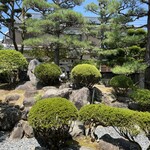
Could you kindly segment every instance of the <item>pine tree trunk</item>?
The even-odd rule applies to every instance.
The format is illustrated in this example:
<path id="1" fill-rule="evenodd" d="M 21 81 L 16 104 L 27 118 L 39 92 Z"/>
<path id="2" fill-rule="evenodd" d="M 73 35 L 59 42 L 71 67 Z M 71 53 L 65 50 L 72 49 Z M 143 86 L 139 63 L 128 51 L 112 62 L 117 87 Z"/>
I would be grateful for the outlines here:
<path id="1" fill-rule="evenodd" d="M 148 9 L 147 24 L 147 33 L 148 31 L 147 36 L 147 41 L 146 54 L 145 59 L 146 63 L 150 66 L 150 0 L 147 1 L 149 2 Z M 150 89 L 150 84 L 149 73 L 148 75 L 150 68 L 148 67 L 145 72 L 145 88 Z"/>

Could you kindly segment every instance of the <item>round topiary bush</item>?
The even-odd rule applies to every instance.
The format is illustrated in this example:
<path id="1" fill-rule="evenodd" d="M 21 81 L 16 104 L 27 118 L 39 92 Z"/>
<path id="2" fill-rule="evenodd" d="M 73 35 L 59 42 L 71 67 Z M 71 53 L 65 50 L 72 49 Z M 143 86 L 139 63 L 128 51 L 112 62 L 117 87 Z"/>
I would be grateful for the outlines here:
<path id="1" fill-rule="evenodd" d="M 150 111 L 150 90 L 146 89 L 138 89 L 134 91 L 132 91 L 134 92 L 130 94 L 131 99 L 136 102 L 139 106 L 139 108 L 138 106 L 139 110 L 144 111 Z"/>
<path id="2" fill-rule="evenodd" d="M 59 80 L 59 76 L 61 75 L 61 71 L 60 67 L 55 64 L 51 63 L 43 63 L 37 66 L 36 67 L 34 71 L 35 75 L 39 80 L 42 84 L 47 85 L 52 85 L 56 84 Z"/>
<path id="3" fill-rule="evenodd" d="M 28 67 L 27 66 L 28 63 L 25 57 L 19 52 L 15 50 L 0 50 L 0 74 L 1 74 L 0 76 L 6 78 L 3 80 L 5 80 L 10 83 L 11 82 L 15 82 L 18 75 L 19 75 L 19 71 L 23 70 Z"/>
<path id="4" fill-rule="evenodd" d="M 118 75 L 114 77 L 110 80 L 110 86 L 112 86 L 115 90 L 116 94 L 121 95 L 126 95 L 129 88 L 131 88 L 133 86 L 133 82 L 132 79 L 124 75 Z"/>
<path id="5" fill-rule="evenodd" d="M 61 147 L 65 146 L 66 142 L 70 136 L 69 133 L 70 126 L 72 121 L 77 119 L 78 116 L 77 109 L 71 102 L 64 98 L 56 97 L 55 98 L 51 98 L 40 100 L 32 107 L 29 113 L 28 119 L 29 123 L 33 128 L 34 129 L 35 137 L 41 146 L 46 148 L 56 150 L 61 148 L 59 147 Z"/>
<path id="6" fill-rule="evenodd" d="M 71 73 L 71 77 L 75 86 L 78 87 L 82 87 L 84 86 L 88 87 L 92 87 L 94 84 L 99 82 L 101 76 L 100 72 L 94 65 L 86 64 L 80 64 L 76 66 L 72 69 Z"/>

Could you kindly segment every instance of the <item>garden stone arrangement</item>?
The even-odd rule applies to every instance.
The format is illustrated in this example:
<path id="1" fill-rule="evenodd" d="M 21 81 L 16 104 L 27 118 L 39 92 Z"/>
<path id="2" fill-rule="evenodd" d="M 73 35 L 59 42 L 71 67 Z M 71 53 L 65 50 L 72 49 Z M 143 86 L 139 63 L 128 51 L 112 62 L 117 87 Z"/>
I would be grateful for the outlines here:
<path id="1" fill-rule="evenodd" d="M 105 85 L 98 83 L 101 77 L 101 74 L 95 66 L 90 64 L 79 64 L 74 67 L 71 72 L 71 81 L 60 83 L 59 78 L 61 70 L 58 66 L 52 63 L 40 63 L 35 67 L 34 71 L 36 79 L 36 83 L 31 81 L 22 82 L 11 90 L 0 90 L 1 94 L 0 95 L 0 143 L 3 150 L 24 150 L 28 149 L 35 150 L 90 150 L 120 150 L 118 149 L 127 150 L 131 149 L 140 150 L 147 150 L 150 145 L 149 135 L 150 133 L 150 113 L 146 111 L 150 108 L 147 104 L 141 100 L 140 96 L 145 98 L 145 100 L 149 99 L 149 91 L 141 90 L 136 90 L 128 95 L 128 91 L 134 85 L 130 78 L 123 75 L 113 77 L 110 81 L 110 87 L 106 87 Z M 141 111 L 137 111 L 129 109 L 130 103 L 136 103 Z"/>

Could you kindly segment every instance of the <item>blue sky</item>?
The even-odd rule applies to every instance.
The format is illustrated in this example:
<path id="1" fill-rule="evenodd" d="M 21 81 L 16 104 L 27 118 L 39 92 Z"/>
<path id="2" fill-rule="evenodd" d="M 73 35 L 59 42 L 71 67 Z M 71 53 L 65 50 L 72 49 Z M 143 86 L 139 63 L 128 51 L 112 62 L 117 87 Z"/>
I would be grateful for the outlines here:
<path id="1" fill-rule="evenodd" d="M 85 16 L 90 16 L 88 17 L 97 16 L 92 13 L 85 10 L 85 6 L 90 3 L 92 2 L 97 3 L 97 0 L 85 0 L 85 2 L 83 2 L 83 3 L 81 6 L 77 6 L 73 9 L 76 11 L 81 13 Z M 136 26 L 139 26 L 145 24 L 147 20 L 147 18 L 145 17 L 141 19 L 136 21 L 135 23 L 134 21 L 134 25 Z M 6 32 L 8 30 L 5 28 L 3 28 L 3 32 Z M 0 33 L 0 39 L 4 38 L 3 37 L 2 33 L 1 35 Z"/>

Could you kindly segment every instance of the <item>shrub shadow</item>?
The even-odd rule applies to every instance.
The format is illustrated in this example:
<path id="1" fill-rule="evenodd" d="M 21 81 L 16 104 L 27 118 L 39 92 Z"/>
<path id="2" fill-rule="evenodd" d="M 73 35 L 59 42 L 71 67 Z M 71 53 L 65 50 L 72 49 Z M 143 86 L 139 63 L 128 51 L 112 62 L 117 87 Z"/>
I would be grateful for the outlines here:
<path id="1" fill-rule="evenodd" d="M 0 142 L 2 142 L 7 138 L 9 137 L 9 132 L 4 131 L 0 131 Z"/>
<path id="2" fill-rule="evenodd" d="M 63 148 L 58 149 L 60 150 L 80 150 L 80 146 L 81 147 L 77 141 L 72 139 L 73 140 L 69 140 L 67 143 L 67 146 Z M 36 149 L 34 150 L 50 150 L 43 147 L 38 146 L 34 148 Z"/>
<path id="3" fill-rule="evenodd" d="M 136 143 L 131 142 L 126 140 L 127 139 L 119 138 L 115 139 L 110 136 L 109 134 L 104 134 L 106 135 L 103 135 L 100 139 L 115 146 L 119 147 L 119 149 L 126 150 L 141 150 L 141 147 Z"/>

